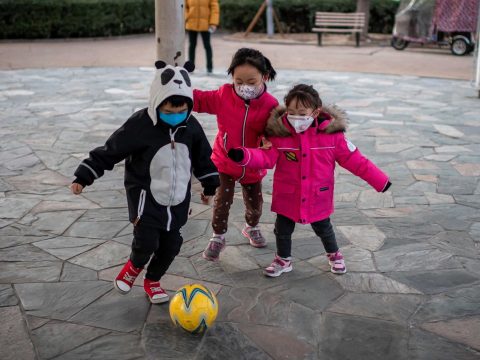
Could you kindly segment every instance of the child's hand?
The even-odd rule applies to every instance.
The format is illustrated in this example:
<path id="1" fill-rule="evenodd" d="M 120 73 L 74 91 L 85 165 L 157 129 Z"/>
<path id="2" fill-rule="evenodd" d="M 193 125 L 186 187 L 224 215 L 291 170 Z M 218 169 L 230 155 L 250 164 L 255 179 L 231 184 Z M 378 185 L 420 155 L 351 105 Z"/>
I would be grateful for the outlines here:
<path id="1" fill-rule="evenodd" d="M 70 186 L 70 188 L 73 194 L 78 195 L 82 193 L 84 187 L 81 184 L 77 183 L 72 183 Z"/>
<path id="2" fill-rule="evenodd" d="M 204 205 L 209 205 L 210 203 L 210 199 L 213 197 L 211 196 L 204 195 L 203 191 L 201 194 L 201 200 Z"/>
<path id="3" fill-rule="evenodd" d="M 235 149 L 233 148 L 228 151 L 228 157 L 233 160 L 233 161 L 238 162 L 242 161 L 244 158 L 244 151 L 241 149 Z"/>
<path id="4" fill-rule="evenodd" d="M 267 139 L 266 138 L 262 138 L 262 147 L 261 145 L 260 149 L 265 149 L 267 150 L 271 148 L 272 147 L 272 143 Z"/>

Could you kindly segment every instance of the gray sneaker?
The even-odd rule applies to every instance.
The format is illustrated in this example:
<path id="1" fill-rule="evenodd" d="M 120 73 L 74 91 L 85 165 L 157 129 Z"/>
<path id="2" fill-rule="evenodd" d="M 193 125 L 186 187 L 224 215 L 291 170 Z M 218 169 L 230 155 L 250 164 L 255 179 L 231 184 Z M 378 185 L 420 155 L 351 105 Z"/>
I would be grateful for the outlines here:
<path id="1" fill-rule="evenodd" d="M 247 238 L 248 238 L 251 245 L 252 246 L 257 248 L 261 248 L 267 246 L 266 241 L 266 240 L 261 233 L 259 227 L 255 226 L 251 227 L 246 225 L 242 231 L 242 234 Z"/>
<path id="2" fill-rule="evenodd" d="M 225 237 L 222 235 L 218 235 L 214 234 L 210 240 L 208 245 L 205 250 L 204 250 L 202 255 L 204 259 L 211 261 L 217 261 L 219 258 L 220 253 L 225 247 Z"/>

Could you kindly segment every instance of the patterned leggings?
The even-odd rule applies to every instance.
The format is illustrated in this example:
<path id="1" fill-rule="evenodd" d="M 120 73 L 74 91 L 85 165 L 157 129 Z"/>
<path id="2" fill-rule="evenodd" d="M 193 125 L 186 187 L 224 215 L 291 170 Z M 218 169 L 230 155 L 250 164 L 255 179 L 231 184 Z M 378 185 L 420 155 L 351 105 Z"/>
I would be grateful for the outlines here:
<path id="1" fill-rule="evenodd" d="M 220 172 L 220 185 L 217 189 L 214 202 L 212 225 L 215 234 L 225 234 L 228 229 L 228 220 L 230 207 L 233 202 L 235 186 L 235 179 L 229 175 Z M 263 199 L 261 189 L 261 182 L 250 184 L 242 184 L 243 197 L 246 210 L 245 216 L 246 223 L 250 226 L 255 226 L 258 224 L 262 211 Z"/>

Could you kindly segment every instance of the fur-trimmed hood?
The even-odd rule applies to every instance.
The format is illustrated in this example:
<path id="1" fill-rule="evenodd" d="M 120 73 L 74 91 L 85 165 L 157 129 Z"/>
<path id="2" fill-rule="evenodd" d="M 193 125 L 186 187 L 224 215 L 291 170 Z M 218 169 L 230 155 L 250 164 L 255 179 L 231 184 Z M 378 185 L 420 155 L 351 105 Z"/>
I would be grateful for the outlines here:
<path id="1" fill-rule="evenodd" d="M 347 130 L 349 119 L 345 111 L 336 105 L 332 104 L 323 107 L 322 112 L 316 119 L 317 127 L 318 130 L 327 133 L 345 132 Z M 273 111 L 268 121 L 265 132 L 269 136 L 287 137 L 292 135 L 288 122 L 285 117 L 285 113 L 281 114 L 275 111 Z"/>

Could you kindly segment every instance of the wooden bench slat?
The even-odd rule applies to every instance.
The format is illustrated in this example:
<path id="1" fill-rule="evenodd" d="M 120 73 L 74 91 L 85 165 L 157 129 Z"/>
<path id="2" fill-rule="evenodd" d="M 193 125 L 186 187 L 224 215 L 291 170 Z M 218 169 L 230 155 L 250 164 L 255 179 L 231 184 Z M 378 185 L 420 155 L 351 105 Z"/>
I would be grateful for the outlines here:
<path id="1" fill-rule="evenodd" d="M 323 24 L 315 24 L 315 27 L 319 28 L 320 27 L 333 28 L 331 29 L 340 28 L 344 28 L 359 29 L 364 27 L 362 25 L 356 26 L 352 26 L 344 24 L 334 25 L 322 23 Z"/>
<path id="2" fill-rule="evenodd" d="M 335 15 L 317 14 L 314 16 L 317 18 L 363 18 L 366 16 L 362 13 L 354 13 L 356 14 L 347 15 L 349 14 L 339 15 Z"/>
<path id="3" fill-rule="evenodd" d="M 365 21 L 365 18 L 354 18 L 350 19 L 342 18 L 316 18 L 315 21 L 346 21 L 350 22 Z"/>
<path id="4" fill-rule="evenodd" d="M 313 28 L 312 31 L 315 32 L 340 32 L 347 33 L 358 32 L 362 32 L 362 29 L 341 29 L 323 28 Z"/>
<path id="5" fill-rule="evenodd" d="M 316 15 L 324 15 L 341 16 L 350 16 L 354 15 L 356 16 L 363 15 L 366 13 L 360 12 L 340 13 L 338 12 L 315 12 Z"/>
<path id="6" fill-rule="evenodd" d="M 316 21 L 315 24 L 329 24 L 333 26 L 337 25 L 353 25 L 351 26 L 359 25 L 363 25 L 364 23 L 363 21 L 353 22 L 347 21 L 349 22 L 337 20 L 332 20 L 334 21 Z"/>
<path id="7" fill-rule="evenodd" d="M 318 14 L 314 17 L 319 18 L 343 18 L 352 19 L 359 18 L 363 18 L 365 17 L 363 13 L 361 14 L 360 14 L 348 16 L 342 15 L 344 16 L 337 15 L 339 16 L 321 15 Z"/>

